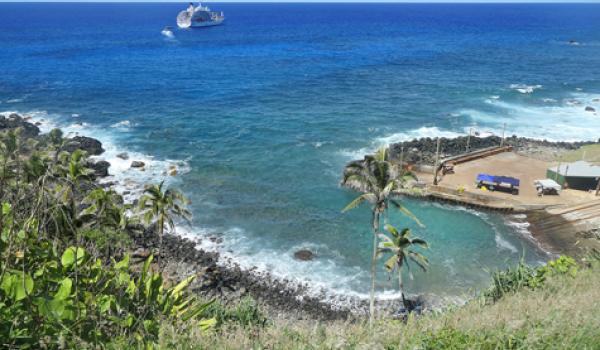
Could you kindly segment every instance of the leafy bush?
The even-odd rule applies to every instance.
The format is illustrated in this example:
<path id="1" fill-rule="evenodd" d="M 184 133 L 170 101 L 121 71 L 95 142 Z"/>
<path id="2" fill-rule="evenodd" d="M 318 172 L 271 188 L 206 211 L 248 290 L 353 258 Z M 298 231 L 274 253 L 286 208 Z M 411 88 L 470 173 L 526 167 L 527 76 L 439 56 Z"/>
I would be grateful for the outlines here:
<path id="1" fill-rule="evenodd" d="M 46 241 L 38 241 L 37 223 L 34 219 L 21 228 L 13 219 L 10 205 L 5 202 L 2 206 L 2 233 L 0 241 L 0 250 L 4 258 L 1 265 L 0 288 L 0 337 L 5 346 L 17 346 L 21 348 L 53 347 L 59 344 L 70 347 L 88 344 L 102 344 L 120 337 L 136 343 L 152 343 L 158 340 L 159 325 L 162 320 L 192 320 L 201 315 L 212 304 L 198 302 L 183 291 L 196 276 L 190 277 L 173 287 L 165 288 L 161 274 L 150 272 L 151 256 L 146 260 L 139 274 L 130 272 L 129 257 L 104 265 L 100 259 L 93 259 L 84 248 L 73 246 L 69 247 L 60 254 Z M 200 320 L 199 327 L 210 327 L 216 320 Z"/>
<path id="2" fill-rule="evenodd" d="M 206 317 L 210 317 L 215 318 L 217 322 L 217 326 L 227 323 L 235 323 L 245 327 L 248 326 L 264 326 L 268 320 L 260 310 L 252 298 L 247 297 L 240 300 L 238 304 L 233 306 L 225 306 L 216 302 L 208 307 L 205 313 Z"/>
<path id="3" fill-rule="evenodd" d="M 548 277 L 559 275 L 567 275 L 575 278 L 578 267 L 577 263 L 573 258 L 566 256 L 560 256 L 558 259 L 550 261 L 545 265 L 536 268 L 528 266 L 522 261 L 515 267 L 510 267 L 506 270 L 493 273 L 491 287 L 486 290 L 483 295 L 485 302 L 495 302 L 507 293 L 512 293 L 523 288 L 535 289 L 541 287 L 545 282 Z"/>

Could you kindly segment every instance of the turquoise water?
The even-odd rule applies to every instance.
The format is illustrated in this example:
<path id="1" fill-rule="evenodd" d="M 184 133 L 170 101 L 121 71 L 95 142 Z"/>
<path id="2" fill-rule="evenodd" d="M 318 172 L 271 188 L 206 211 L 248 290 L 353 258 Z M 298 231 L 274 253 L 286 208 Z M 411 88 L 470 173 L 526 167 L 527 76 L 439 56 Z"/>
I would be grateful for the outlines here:
<path id="1" fill-rule="evenodd" d="M 450 136 L 462 134 L 469 128 L 498 133 L 506 122 L 509 133 L 558 140 L 591 140 L 600 136 L 600 117 L 583 109 L 588 105 L 600 110 L 600 5 L 552 5 L 214 4 L 213 9 L 226 11 L 227 24 L 203 30 L 175 30 L 173 40 L 160 35 L 164 26 L 173 24 L 180 4 L 0 4 L 0 111 L 18 111 L 44 120 L 46 129 L 53 125 L 100 138 L 105 144 L 112 173 L 129 192 L 141 183 L 167 178 L 170 183 L 183 189 L 193 202 L 194 224 L 178 230 L 203 238 L 202 246 L 220 251 L 245 267 L 256 266 L 286 278 L 312 282 L 316 293 L 365 295 L 368 290 L 370 242 L 368 207 L 344 214 L 339 211 L 357 194 L 337 186 L 344 164 L 385 143 L 424 136 Z M 406 204 L 427 226 L 419 229 L 405 218 L 393 213 L 389 219 L 399 227 L 408 226 L 431 243 L 429 273 L 414 271 L 415 279 L 406 283 L 410 292 L 458 298 L 489 283 L 489 271 L 524 259 L 536 264 L 548 256 L 536 248 L 520 218 L 508 217 L 406 199 Z M 129 169 L 129 163 L 115 157 L 121 150 L 149 164 L 145 172 Z M 313 262 L 295 262 L 293 252 L 302 247 L 316 251 L 317 257 Z M 396 285 L 383 274 L 379 288 L 382 297 L 393 295 Z M 164 174 L 170 166 L 176 166 L 179 174 L 173 178 Z M 213 244 L 207 236 L 222 237 L 223 243 Z"/>

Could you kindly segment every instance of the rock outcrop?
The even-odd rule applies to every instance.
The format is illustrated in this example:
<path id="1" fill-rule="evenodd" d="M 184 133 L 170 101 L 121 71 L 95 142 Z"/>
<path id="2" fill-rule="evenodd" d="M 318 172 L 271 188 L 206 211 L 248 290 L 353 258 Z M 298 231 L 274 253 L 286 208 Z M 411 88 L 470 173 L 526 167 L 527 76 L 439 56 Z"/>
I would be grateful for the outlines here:
<path id="1" fill-rule="evenodd" d="M 301 261 L 309 261 L 314 259 L 314 253 L 309 250 L 305 249 L 303 249 L 296 251 L 294 254 L 294 258 Z"/>
<path id="2" fill-rule="evenodd" d="M 86 151 L 88 155 L 101 155 L 104 151 L 101 142 L 93 138 L 82 136 L 75 136 L 69 140 L 63 149 L 64 150 L 69 152 L 73 152 L 78 149 Z"/>
<path id="3" fill-rule="evenodd" d="M 108 170 L 111 164 L 107 161 L 101 160 L 102 161 L 92 162 L 88 163 L 88 167 L 94 171 L 94 177 L 97 178 L 105 177 L 109 175 Z"/>
<path id="4" fill-rule="evenodd" d="M 35 125 L 29 122 L 19 115 L 17 114 L 12 114 L 7 117 L 0 116 L 0 131 L 11 129 L 22 128 L 22 133 L 21 135 L 27 138 L 32 138 L 38 136 L 40 132 L 39 128 Z"/>
<path id="5" fill-rule="evenodd" d="M 132 161 L 130 167 L 133 168 L 143 168 L 145 165 L 145 163 L 141 161 Z"/>

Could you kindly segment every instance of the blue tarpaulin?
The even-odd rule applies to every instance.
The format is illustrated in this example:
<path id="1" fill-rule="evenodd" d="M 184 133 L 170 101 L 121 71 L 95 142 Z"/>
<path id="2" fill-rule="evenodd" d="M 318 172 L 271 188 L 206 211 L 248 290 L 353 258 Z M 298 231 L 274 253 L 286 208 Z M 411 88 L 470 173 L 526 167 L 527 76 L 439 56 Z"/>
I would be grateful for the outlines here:
<path id="1" fill-rule="evenodd" d="M 485 182 L 498 184 L 503 183 L 505 183 L 509 184 L 514 187 L 518 187 L 520 184 L 520 180 L 512 177 L 504 176 L 497 176 L 481 173 L 483 174 L 478 174 L 477 178 L 477 182 Z"/>

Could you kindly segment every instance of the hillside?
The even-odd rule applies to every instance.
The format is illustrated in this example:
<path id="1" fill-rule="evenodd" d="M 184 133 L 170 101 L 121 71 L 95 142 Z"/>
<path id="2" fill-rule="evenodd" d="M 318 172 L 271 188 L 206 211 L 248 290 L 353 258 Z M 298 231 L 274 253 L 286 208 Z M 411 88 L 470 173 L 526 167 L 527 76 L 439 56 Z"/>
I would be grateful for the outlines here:
<path id="1" fill-rule="evenodd" d="M 210 334 L 175 334 L 172 327 L 163 328 L 162 346 L 186 349 L 206 349 L 210 348 L 229 349 L 426 349 L 595 349 L 600 343 L 600 275 L 600 266 L 596 260 L 587 268 L 582 268 L 548 278 L 544 284 L 534 290 L 526 287 L 509 292 L 493 304 L 480 299 L 442 313 L 426 315 L 418 318 L 410 318 L 406 324 L 400 321 L 387 319 L 379 320 L 371 333 L 367 324 L 338 322 L 331 323 L 297 322 L 270 324 L 264 328 L 252 329 L 234 327 Z"/>

